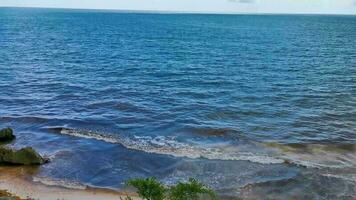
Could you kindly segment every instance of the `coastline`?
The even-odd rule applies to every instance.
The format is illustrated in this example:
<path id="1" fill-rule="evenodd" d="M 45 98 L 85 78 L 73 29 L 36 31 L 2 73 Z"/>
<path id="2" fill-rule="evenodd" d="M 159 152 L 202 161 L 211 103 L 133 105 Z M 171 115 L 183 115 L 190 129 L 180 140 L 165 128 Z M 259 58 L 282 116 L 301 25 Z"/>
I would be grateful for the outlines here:
<path id="1" fill-rule="evenodd" d="M 202 15 L 150 12 L 61 9 L 13 8 L 0 8 L 1 38 L 0 55 L 5 55 L 4 62 L 0 63 L 0 189 L 0 200 L 116 199 L 121 200 L 137 199 L 151 186 L 158 190 L 153 193 L 170 200 L 182 195 L 193 186 L 214 192 L 219 200 L 236 200 L 335 199 L 356 200 L 356 103 L 356 84 L 353 54 L 356 50 L 355 40 L 356 22 L 352 16 L 276 15 L 267 17 L 256 15 Z"/>
<path id="2" fill-rule="evenodd" d="M 25 199 L 53 200 L 63 199 L 64 200 L 70 200 L 74 199 L 79 200 L 95 200 L 99 199 L 112 200 L 118 200 L 127 196 L 129 196 L 135 200 L 138 200 L 137 196 L 131 193 L 120 192 L 112 190 L 106 189 L 94 188 L 88 187 L 85 189 L 71 189 L 58 186 L 49 186 L 32 180 L 32 176 L 38 169 L 34 167 L 22 167 L 12 166 L 8 167 L 2 166 L 0 168 L 0 195 L 13 198 L 16 200 Z"/>

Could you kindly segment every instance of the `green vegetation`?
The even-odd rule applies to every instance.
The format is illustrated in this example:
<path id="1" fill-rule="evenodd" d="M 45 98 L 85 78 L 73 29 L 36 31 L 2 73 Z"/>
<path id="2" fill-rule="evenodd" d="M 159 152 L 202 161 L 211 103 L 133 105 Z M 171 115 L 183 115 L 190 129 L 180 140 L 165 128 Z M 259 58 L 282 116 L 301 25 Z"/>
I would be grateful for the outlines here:
<path id="1" fill-rule="evenodd" d="M 169 199 L 172 200 L 197 200 L 201 197 L 205 195 L 209 196 L 211 200 L 216 200 L 216 196 L 213 190 L 210 189 L 206 187 L 206 186 L 194 179 L 189 179 L 189 182 L 185 183 L 179 183 L 175 186 L 172 186 L 170 189 Z"/>
<path id="2" fill-rule="evenodd" d="M 169 187 L 165 186 L 159 182 L 154 178 L 148 178 L 144 179 L 134 179 L 127 181 L 127 185 L 135 187 L 140 198 L 144 200 L 198 200 L 202 199 L 206 200 L 210 199 L 211 200 L 215 200 L 217 199 L 214 191 L 207 187 L 203 184 L 194 179 L 191 179 L 187 182 L 180 182 L 176 185 Z M 132 200 L 128 196 L 125 200 Z"/>
<path id="3" fill-rule="evenodd" d="M 135 187 L 137 190 L 138 195 L 145 200 L 163 200 L 165 196 L 166 191 L 165 187 L 154 178 L 148 178 L 144 179 L 133 179 L 128 181 L 127 184 L 127 185 Z"/>

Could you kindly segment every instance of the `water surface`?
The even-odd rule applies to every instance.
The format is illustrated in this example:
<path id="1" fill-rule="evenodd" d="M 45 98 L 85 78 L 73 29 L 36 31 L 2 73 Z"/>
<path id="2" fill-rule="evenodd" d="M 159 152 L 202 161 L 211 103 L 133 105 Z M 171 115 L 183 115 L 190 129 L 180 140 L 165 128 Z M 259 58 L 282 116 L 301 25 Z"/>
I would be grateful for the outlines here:
<path id="1" fill-rule="evenodd" d="M 216 189 L 221 196 L 232 197 L 282 199 L 290 198 L 303 199 L 356 199 L 356 16 L 280 15 L 214 15 L 192 14 L 153 14 L 79 10 L 0 8 L 0 127 L 12 126 L 18 135 L 14 148 L 31 145 L 53 160 L 50 164 L 42 166 L 34 179 L 46 183 L 63 184 L 72 187 L 94 186 L 122 190 L 124 181 L 133 177 L 155 176 L 167 184 L 194 177 Z"/>

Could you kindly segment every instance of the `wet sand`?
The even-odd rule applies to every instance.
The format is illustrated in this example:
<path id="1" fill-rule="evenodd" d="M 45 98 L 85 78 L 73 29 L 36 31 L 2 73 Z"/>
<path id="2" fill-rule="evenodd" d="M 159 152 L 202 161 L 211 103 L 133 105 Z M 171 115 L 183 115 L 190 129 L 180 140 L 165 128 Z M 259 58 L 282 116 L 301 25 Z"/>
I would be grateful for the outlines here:
<path id="1" fill-rule="evenodd" d="M 27 199 L 27 198 L 43 200 L 59 200 L 57 199 L 66 200 L 96 200 L 100 199 L 111 200 L 120 200 L 120 196 L 122 198 L 129 195 L 135 200 L 138 198 L 128 193 L 119 192 L 111 190 L 94 188 L 78 189 L 70 189 L 57 186 L 48 186 L 41 183 L 35 182 L 32 181 L 32 175 L 36 173 L 37 169 L 30 167 L 0 167 L 0 190 L 8 192 L 22 199 Z"/>

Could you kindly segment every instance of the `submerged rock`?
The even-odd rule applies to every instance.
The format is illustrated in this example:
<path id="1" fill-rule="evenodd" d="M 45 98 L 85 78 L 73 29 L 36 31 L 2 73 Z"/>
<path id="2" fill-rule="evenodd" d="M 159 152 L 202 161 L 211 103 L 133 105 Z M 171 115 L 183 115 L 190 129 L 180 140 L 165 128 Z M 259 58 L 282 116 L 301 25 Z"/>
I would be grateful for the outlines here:
<path id="1" fill-rule="evenodd" d="M 0 142 L 8 142 L 14 140 L 16 138 L 14 134 L 13 135 L 13 130 L 10 128 L 7 128 L 0 130 Z"/>
<path id="2" fill-rule="evenodd" d="M 0 147 L 0 164 L 20 165 L 40 165 L 46 163 L 48 160 L 45 159 L 38 154 L 33 148 L 29 147 L 24 148 L 19 150 L 15 150 L 4 147 Z"/>

